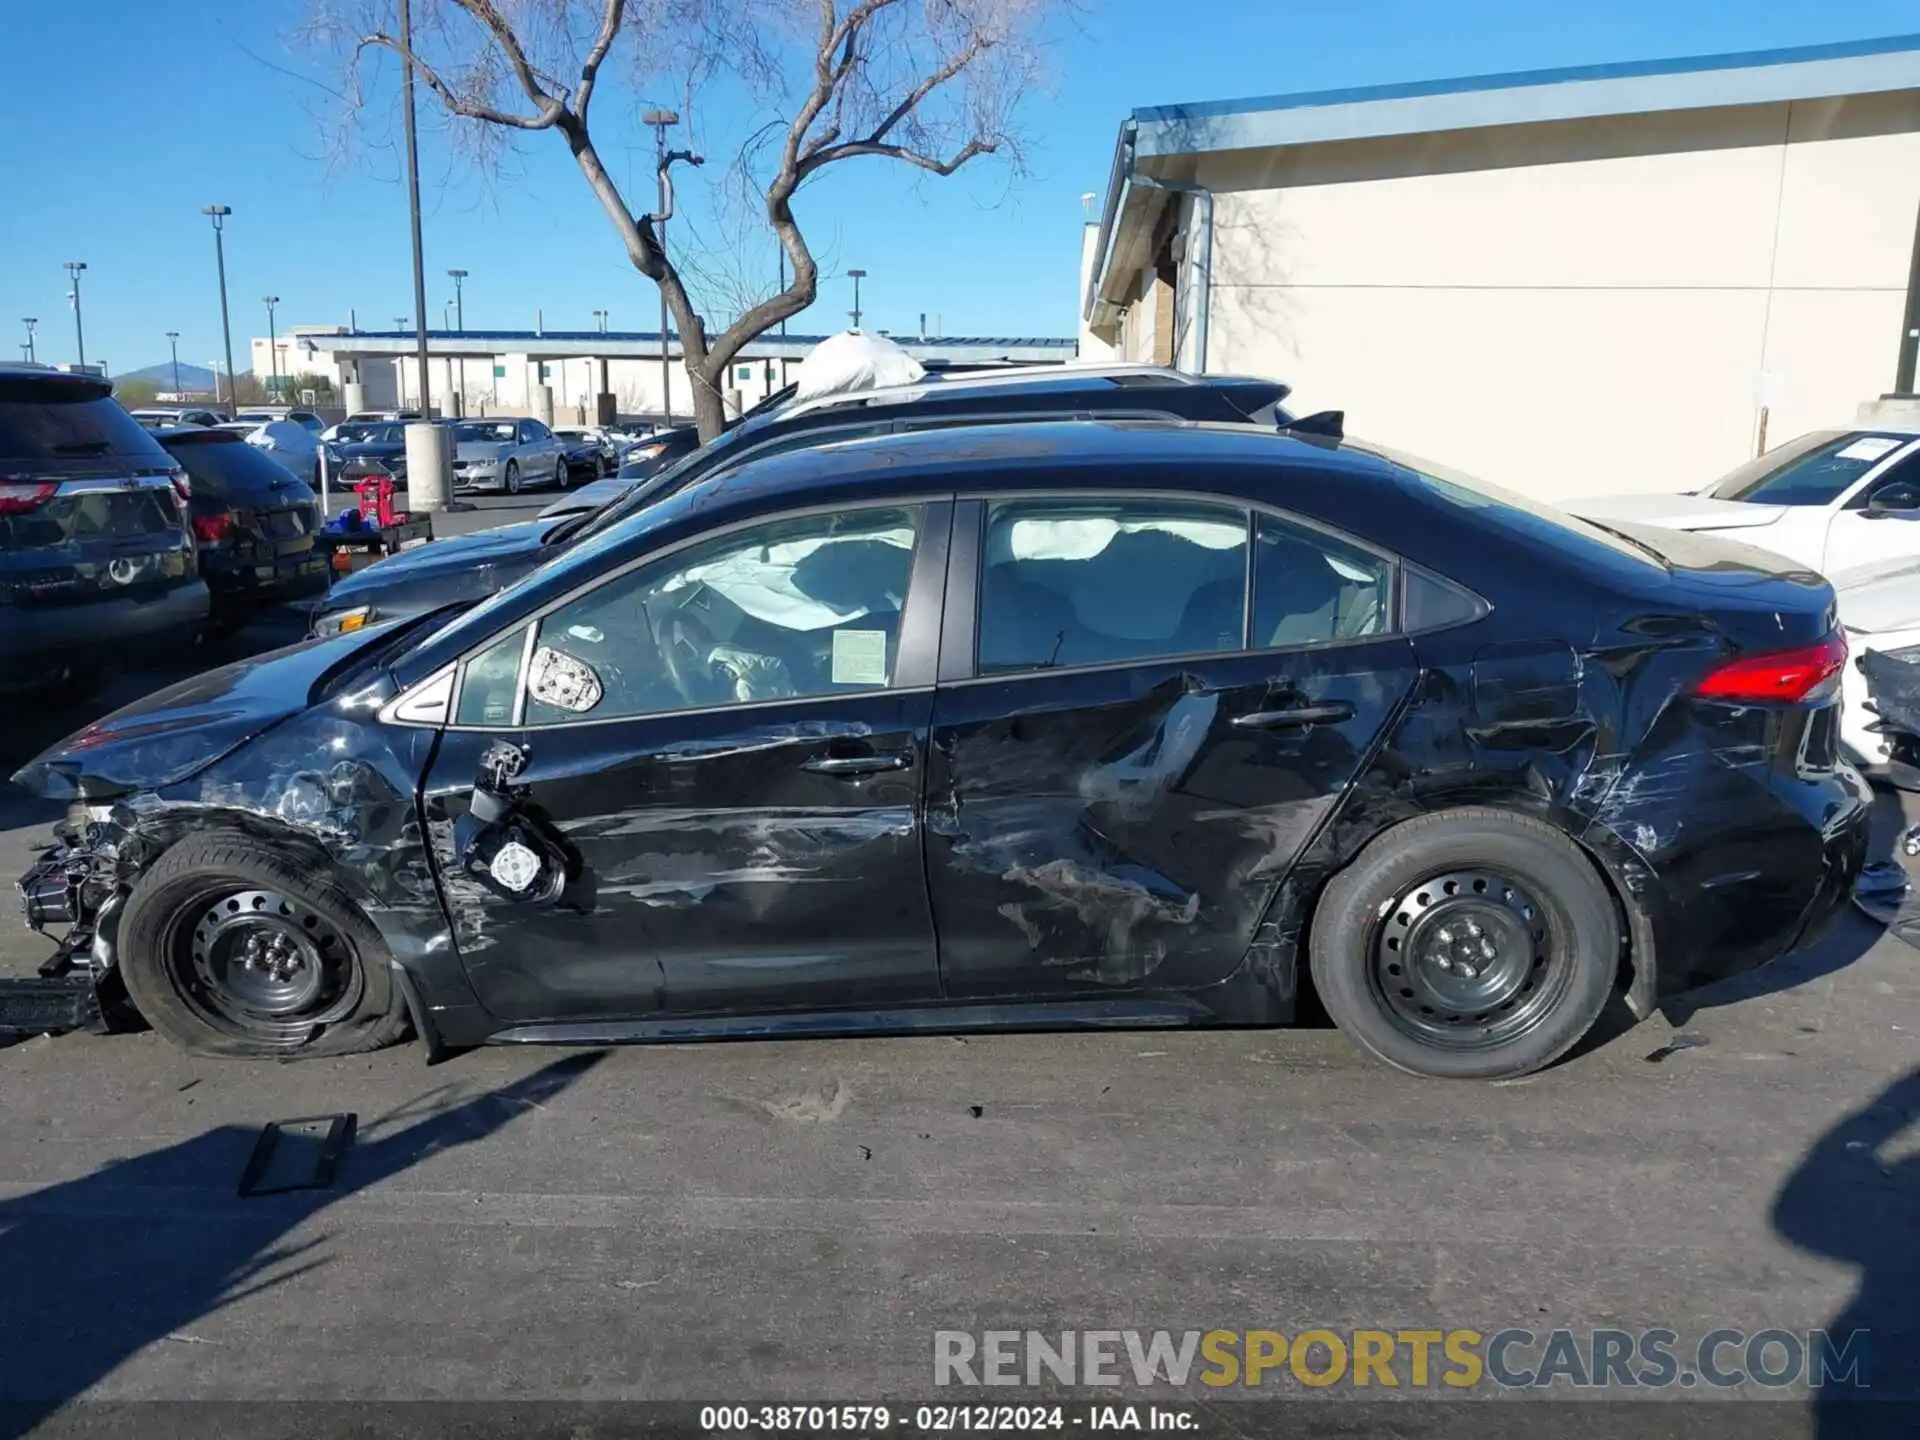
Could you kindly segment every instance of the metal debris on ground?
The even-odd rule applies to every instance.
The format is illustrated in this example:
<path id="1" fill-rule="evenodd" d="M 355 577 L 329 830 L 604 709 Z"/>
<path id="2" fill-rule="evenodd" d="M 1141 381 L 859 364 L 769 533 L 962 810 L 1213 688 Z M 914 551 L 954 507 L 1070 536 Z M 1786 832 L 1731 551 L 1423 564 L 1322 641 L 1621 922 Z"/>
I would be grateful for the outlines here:
<path id="1" fill-rule="evenodd" d="M 1708 1037 L 1698 1032 L 1680 1032 L 1671 1037 L 1666 1043 L 1644 1057 L 1650 1063 L 1662 1063 L 1672 1055 L 1684 1050 L 1703 1047 L 1709 1044 Z"/>
<path id="2" fill-rule="evenodd" d="M 269 1123 L 262 1129 L 239 1181 L 238 1192 L 241 1199 L 308 1189 L 324 1189 L 332 1182 L 340 1157 L 351 1142 L 357 1127 L 357 1114 L 347 1113 Z"/>
<path id="3" fill-rule="evenodd" d="M 91 978 L 83 974 L 56 978 L 8 978 L 0 981 L 0 1044 L 6 1044 L 35 1035 L 58 1034 L 100 1026 L 100 1012 Z"/>

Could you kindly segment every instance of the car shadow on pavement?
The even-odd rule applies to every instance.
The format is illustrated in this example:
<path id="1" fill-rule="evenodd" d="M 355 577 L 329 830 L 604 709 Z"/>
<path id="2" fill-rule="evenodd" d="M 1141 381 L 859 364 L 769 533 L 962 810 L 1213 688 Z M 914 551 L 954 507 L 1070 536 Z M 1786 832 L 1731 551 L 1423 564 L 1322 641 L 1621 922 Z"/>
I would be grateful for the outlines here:
<path id="1" fill-rule="evenodd" d="M 1819 1440 L 1920 1434 L 1920 1069 L 1902 1077 L 1818 1138 L 1776 1195 L 1770 1216 L 1774 1230 L 1792 1246 L 1858 1269 L 1857 1289 L 1826 1327 L 1834 1349 L 1841 1352 L 1854 1332 L 1865 1332 L 1852 1353 L 1862 1360 L 1858 1385 L 1831 1377 L 1813 1393 Z"/>
<path id="2" fill-rule="evenodd" d="M 0 1202 L 0 1435 L 21 1435 L 145 1348 L 170 1338 L 191 1344 L 193 1323 L 329 1263 L 327 1251 L 344 1238 L 321 1233 L 290 1240 L 291 1233 L 344 1200 L 393 1178 L 437 1153 L 488 1140 L 517 1117 L 550 1101 L 606 1058 L 601 1050 L 567 1056 L 516 1082 L 456 1101 L 447 1087 L 363 1126 L 328 1188 L 238 1199 L 237 1187 L 258 1132 L 227 1125 L 169 1146 L 103 1165 L 92 1173 Z"/>

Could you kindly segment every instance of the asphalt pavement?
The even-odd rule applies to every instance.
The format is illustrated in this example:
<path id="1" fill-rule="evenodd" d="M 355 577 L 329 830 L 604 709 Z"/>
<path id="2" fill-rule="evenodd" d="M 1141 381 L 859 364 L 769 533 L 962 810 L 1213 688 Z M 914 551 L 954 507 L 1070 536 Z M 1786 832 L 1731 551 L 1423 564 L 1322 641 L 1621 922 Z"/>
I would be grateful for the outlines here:
<path id="1" fill-rule="evenodd" d="M 1271 1397 L 1458 1396 L 1440 1384 L 1309 1387 L 1283 1367 L 1259 1389 L 935 1389 L 936 1331 L 1331 1331 L 1673 1330 L 1683 1356 L 1712 1330 L 1871 1330 L 1875 1395 L 1920 1381 L 1920 952 L 1849 910 L 1817 945 L 1592 1044 L 1546 1073 L 1502 1085 L 1425 1083 L 1366 1064 L 1330 1029 L 685 1044 L 598 1051 L 483 1049 L 428 1069 L 416 1049 L 288 1066 L 193 1060 L 150 1035 L 41 1037 L 0 1050 L 0 1435 L 73 1400 L 1033 1401 L 1053 1392 L 1083 1429 L 1089 1402 L 1160 1398 L 1210 1434 L 1273 1433 Z M 1628 1434 L 1842 1434 L 1836 1392 L 1747 1382 L 1728 1391 L 1753 1405 L 1634 1409 Z M 360 1129 L 329 1189 L 241 1200 L 235 1188 L 263 1123 L 352 1111 Z M 54 812 L 13 793 L 0 803 L 0 875 L 18 873 Z M 1346 1433 L 1437 1433 L 1437 1404 L 1392 1410 L 1310 1407 Z M 7 770 L 89 715 L 15 715 L 0 742 Z M 0 923 L 0 973 L 23 973 L 48 950 L 9 914 Z M 1610 1421 L 1620 1406 L 1523 1412 L 1528 1433 L 1566 1434 L 1570 1416 Z M 198 656 L 118 681 L 108 704 L 190 669 Z M 540 496 L 459 516 L 462 527 L 521 518 Z M 1720 1388 L 1698 1378 L 1633 1397 L 1691 1401 Z M 242 651 L 288 637 L 270 622 L 238 639 Z M 1885 797 L 1881 854 L 1902 817 Z M 1540 1343 L 1513 1356 L 1542 1369 Z"/>

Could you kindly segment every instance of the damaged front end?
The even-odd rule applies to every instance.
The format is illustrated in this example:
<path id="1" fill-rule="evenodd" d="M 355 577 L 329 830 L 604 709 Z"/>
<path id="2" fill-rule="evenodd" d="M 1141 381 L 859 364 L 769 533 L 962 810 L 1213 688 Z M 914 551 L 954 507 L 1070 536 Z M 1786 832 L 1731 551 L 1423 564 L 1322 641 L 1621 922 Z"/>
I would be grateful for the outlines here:
<path id="1" fill-rule="evenodd" d="M 65 820 L 55 828 L 56 845 L 42 852 L 17 883 L 23 919 L 29 930 L 55 940 L 55 951 L 38 969 L 39 982 L 14 982 L 0 988 L 0 1030 L 50 1031 L 81 1028 L 104 1032 L 137 1029 L 139 1024 L 118 973 L 114 948 L 118 915 L 134 878 L 153 858 L 135 832 L 133 815 L 122 807 L 74 801 Z"/>
<path id="2" fill-rule="evenodd" d="M 1884 741 L 1888 758 L 1879 769 L 1891 783 L 1904 790 L 1920 791 L 1920 646 L 1888 651 L 1867 648 L 1856 663 L 1868 686 L 1866 708 L 1877 717 L 1866 727 Z"/>

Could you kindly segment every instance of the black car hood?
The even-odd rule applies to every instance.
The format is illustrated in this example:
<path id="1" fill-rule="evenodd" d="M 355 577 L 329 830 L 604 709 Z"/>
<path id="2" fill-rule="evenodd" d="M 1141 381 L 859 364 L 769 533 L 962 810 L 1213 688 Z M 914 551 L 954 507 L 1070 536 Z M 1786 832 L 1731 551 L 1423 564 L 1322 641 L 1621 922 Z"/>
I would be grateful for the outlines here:
<path id="1" fill-rule="evenodd" d="M 43 752 L 13 775 L 14 783 L 37 795 L 58 799 L 99 798 L 162 787 L 187 778 L 288 717 L 309 709 L 316 683 L 363 650 L 386 640 L 394 627 L 374 626 L 339 637 L 302 643 L 210 671 L 161 690 L 88 725 Z"/>
<path id="2" fill-rule="evenodd" d="M 332 611 L 377 599 L 380 591 L 392 585 L 464 576 L 502 562 L 520 562 L 520 568 L 538 558 L 544 536 L 554 528 L 553 520 L 528 522 L 439 540 L 399 553 L 335 582 L 323 608 Z M 464 584 L 459 593 L 470 593 Z M 476 593 L 490 593 L 492 586 Z"/>

